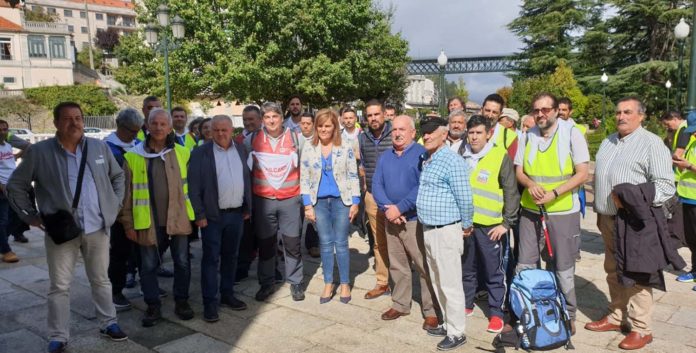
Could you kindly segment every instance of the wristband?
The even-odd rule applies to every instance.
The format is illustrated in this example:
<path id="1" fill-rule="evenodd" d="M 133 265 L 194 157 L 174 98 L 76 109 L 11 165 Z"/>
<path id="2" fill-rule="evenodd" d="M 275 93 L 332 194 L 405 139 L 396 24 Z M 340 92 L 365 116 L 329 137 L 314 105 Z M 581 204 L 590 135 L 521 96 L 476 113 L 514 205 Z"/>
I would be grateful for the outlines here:
<path id="1" fill-rule="evenodd" d="M 558 192 L 554 189 L 552 191 L 556 199 L 557 197 L 558 199 L 559 195 Z"/>

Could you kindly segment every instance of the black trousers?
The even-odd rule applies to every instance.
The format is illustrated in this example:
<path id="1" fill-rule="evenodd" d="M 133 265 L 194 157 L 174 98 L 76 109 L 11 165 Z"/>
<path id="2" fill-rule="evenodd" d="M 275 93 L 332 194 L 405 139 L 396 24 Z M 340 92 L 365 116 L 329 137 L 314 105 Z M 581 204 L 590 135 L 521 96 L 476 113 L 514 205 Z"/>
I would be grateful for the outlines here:
<path id="1" fill-rule="evenodd" d="M 240 243 L 237 264 L 237 278 L 246 277 L 252 263 L 256 256 L 258 247 L 257 240 L 254 232 L 254 228 L 251 219 L 244 220 L 244 228 L 242 238 Z"/>
<path id="2" fill-rule="evenodd" d="M 121 293 L 125 286 L 127 272 L 134 273 L 136 268 L 140 267 L 137 254 L 137 244 L 126 237 L 124 227 L 117 221 L 111 228 L 109 257 L 110 261 L 108 271 L 108 275 L 112 285 L 112 293 L 116 294 Z"/>

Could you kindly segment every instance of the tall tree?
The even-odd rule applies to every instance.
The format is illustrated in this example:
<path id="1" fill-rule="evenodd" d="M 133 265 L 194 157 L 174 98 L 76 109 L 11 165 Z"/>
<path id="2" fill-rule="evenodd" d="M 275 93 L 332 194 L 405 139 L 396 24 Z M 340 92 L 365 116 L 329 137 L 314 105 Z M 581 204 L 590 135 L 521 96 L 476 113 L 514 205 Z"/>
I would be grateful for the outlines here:
<path id="1" fill-rule="evenodd" d="M 319 0 L 213 0 L 206 2 L 172 0 L 168 3 L 172 14 L 178 14 L 186 21 L 186 38 L 170 56 L 172 91 L 175 98 L 189 98 L 200 94 L 219 95 L 243 101 L 282 100 L 293 94 L 301 94 L 307 102 L 317 105 L 375 97 L 395 101 L 402 101 L 406 84 L 407 42 L 398 34 L 391 34 L 390 13 L 379 9 L 369 0 Z M 159 94 L 164 91 L 162 56 L 152 54 L 138 38 L 122 39 L 115 52 L 124 65 L 116 73 L 116 78 L 134 92 Z M 159 0 L 145 0 L 140 22 L 151 22 Z"/>

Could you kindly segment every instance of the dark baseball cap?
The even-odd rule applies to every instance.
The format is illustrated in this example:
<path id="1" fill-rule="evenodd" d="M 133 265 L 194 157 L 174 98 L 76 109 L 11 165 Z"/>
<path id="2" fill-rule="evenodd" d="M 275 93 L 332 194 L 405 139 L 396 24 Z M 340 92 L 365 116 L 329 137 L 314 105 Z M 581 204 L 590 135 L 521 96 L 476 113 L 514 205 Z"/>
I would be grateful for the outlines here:
<path id="1" fill-rule="evenodd" d="M 688 126 L 683 131 L 689 134 L 693 134 L 696 130 L 696 111 L 691 111 L 687 116 L 687 122 Z"/>
<path id="2" fill-rule="evenodd" d="M 448 122 L 446 120 L 439 117 L 434 117 L 423 121 L 420 125 L 420 129 L 422 134 L 429 134 L 435 131 L 438 127 L 443 126 L 448 126 Z"/>

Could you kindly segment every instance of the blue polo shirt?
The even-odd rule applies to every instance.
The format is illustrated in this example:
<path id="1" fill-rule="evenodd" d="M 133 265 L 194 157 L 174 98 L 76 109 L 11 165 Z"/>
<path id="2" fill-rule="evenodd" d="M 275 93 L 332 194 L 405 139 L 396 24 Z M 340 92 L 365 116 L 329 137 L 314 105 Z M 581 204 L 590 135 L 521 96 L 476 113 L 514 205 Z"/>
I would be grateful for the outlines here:
<path id="1" fill-rule="evenodd" d="M 392 204 L 396 205 L 400 212 L 405 216 L 407 220 L 411 221 L 417 219 L 416 210 L 416 201 L 418 193 L 421 170 L 420 165 L 420 156 L 427 151 L 422 145 L 413 142 L 405 148 L 401 155 L 397 155 L 396 151 L 392 148 L 382 153 L 378 160 L 377 167 L 372 180 L 372 194 L 380 210 L 385 211 L 385 205 Z"/>

